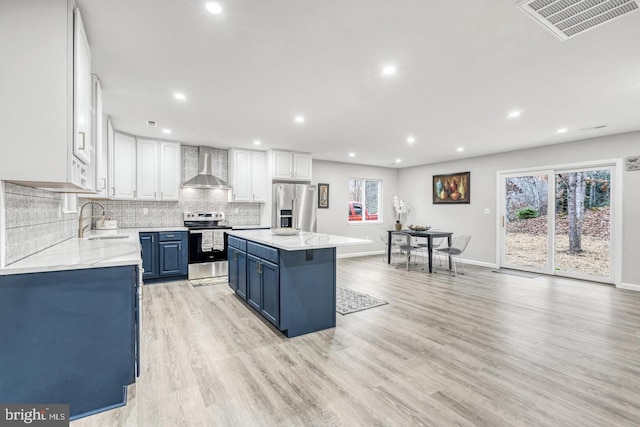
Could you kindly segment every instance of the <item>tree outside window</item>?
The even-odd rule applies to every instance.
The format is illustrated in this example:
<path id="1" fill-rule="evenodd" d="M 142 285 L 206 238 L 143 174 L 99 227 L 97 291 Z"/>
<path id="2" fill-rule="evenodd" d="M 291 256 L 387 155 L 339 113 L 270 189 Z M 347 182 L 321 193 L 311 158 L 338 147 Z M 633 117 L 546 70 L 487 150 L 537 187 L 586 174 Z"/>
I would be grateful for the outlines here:
<path id="1" fill-rule="evenodd" d="M 360 179 L 353 178 L 349 180 L 349 209 L 348 218 L 349 222 L 359 223 L 366 222 L 382 222 L 381 202 L 382 180 Z"/>

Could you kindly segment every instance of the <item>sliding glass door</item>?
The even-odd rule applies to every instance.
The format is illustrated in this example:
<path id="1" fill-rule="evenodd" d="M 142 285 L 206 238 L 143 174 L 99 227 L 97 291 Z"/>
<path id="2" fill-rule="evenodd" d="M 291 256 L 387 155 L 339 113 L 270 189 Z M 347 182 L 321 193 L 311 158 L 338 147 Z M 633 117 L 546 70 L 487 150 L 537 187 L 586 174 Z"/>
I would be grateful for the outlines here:
<path id="1" fill-rule="evenodd" d="M 507 268 L 546 273 L 550 271 L 551 264 L 549 260 L 552 251 L 548 237 L 552 233 L 551 229 L 553 224 L 549 224 L 548 213 L 550 204 L 549 195 L 549 177 L 553 176 L 550 171 L 538 171 L 531 173 L 507 175 L 503 177 L 503 193 L 504 209 L 502 219 L 502 266 Z"/>
<path id="2" fill-rule="evenodd" d="M 613 283 L 612 264 L 612 197 L 612 165 L 592 168 L 571 168 L 543 170 L 505 174 L 501 175 L 502 196 L 501 229 L 501 267 Z"/>

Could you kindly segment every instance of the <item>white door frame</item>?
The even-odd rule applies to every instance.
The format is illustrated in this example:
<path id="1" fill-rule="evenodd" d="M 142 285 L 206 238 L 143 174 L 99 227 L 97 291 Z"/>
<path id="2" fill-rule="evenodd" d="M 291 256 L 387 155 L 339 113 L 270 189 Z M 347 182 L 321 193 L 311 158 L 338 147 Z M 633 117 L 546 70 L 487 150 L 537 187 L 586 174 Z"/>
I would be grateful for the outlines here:
<path id="1" fill-rule="evenodd" d="M 502 218 L 505 213 L 504 198 L 504 177 L 521 175 L 526 176 L 532 173 L 550 171 L 555 182 L 555 173 L 559 171 L 566 172 L 566 171 L 603 168 L 611 168 L 611 182 L 612 190 L 610 194 L 611 223 L 610 238 L 610 255 L 611 265 L 610 278 L 602 281 L 606 283 L 612 283 L 619 288 L 621 284 L 622 258 L 622 235 L 623 231 L 622 210 L 623 178 L 622 170 L 623 160 L 619 158 L 593 161 L 564 164 L 497 171 L 497 180 L 496 221 L 496 260 L 499 267 L 503 265 L 503 233 Z M 548 193 L 548 198 L 553 198 L 548 206 L 555 207 L 555 191 Z M 585 279 L 578 275 L 561 273 L 557 276 Z M 550 220 L 549 233 L 555 234 L 553 217 Z M 549 239 L 549 254 L 553 253 L 554 239 Z M 586 280 L 600 281 L 590 277 Z M 557 274 L 554 270 L 547 274 Z"/>

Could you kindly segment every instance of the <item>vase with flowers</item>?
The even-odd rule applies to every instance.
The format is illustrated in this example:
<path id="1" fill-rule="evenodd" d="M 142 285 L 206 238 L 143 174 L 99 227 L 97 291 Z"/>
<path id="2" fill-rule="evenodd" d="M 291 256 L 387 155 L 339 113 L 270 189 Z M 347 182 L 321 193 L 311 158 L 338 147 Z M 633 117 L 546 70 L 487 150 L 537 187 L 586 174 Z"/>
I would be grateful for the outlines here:
<path id="1" fill-rule="evenodd" d="M 403 220 L 407 217 L 411 210 L 410 205 L 405 202 L 401 200 L 395 195 L 393 197 L 393 205 L 394 215 L 396 219 L 395 228 L 397 230 L 402 230 L 402 224 Z"/>

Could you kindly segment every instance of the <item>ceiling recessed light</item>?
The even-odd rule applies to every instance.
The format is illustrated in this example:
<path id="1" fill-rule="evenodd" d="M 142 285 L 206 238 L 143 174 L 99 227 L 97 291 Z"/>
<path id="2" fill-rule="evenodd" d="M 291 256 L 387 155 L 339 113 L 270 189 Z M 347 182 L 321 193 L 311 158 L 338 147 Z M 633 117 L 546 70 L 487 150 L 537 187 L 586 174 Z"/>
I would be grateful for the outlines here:
<path id="1" fill-rule="evenodd" d="M 520 117 L 520 116 L 522 112 L 520 111 L 513 111 L 508 114 L 509 119 L 510 118 L 515 118 Z"/>
<path id="2" fill-rule="evenodd" d="M 152 127 L 156 127 L 158 126 L 158 122 L 153 120 L 147 120 L 146 123 L 147 125 Z"/>
<path id="3" fill-rule="evenodd" d="M 355 153 L 354 152 L 350 152 L 349 155 L 349 157 L 355 157 Z"/>
<path id="4" fill-rule="evenodd" d="M 175 94 L 174 92 L 174 97 L 175 99 L 183 101 L 186 100 L 186 95 L 183 93 L 176 92 Z"/>
<path id="5" fill-rule="evenodd" d="M 406 142 L 410 144 L 412 144 L 416 142 L 416 138 L 412 136 L 408 136 L 410 137 L 407 137 Z"/>
<path id="6" fill-rule="evenodd" d="M 221 5 L 215 2 L 208 2 L 204 5 L 209 13 L 213 14 L 217 14 L 215 15 L 222 13 L 222 9 L 223 10 Z"/>
<path id="7" fill-rule="evenodd" d="M 464 151 L 464 147 L 460 147 L 455 151 L 459 152 L 463 152 Z"/>
<path id="8" fill-rule="evenodd" d="M 401 163 L 402 161 L 402 159 L 398 159 L 400 158 L 396 159 L 395 158 L 395 163 Z"/>
<path id="9" fill-rule="evenodd" d="M 169 129 L 162 129 L 162 132 L 166 134 L 170 134 L 173 132 Z"/>
<path id="10" fill-rule="evenodd" d="M 382 75 L 388 77 L 393 76 L 397 73 L 397 69 L 396 65 L 390 64 L 386 65 L 382 68 Z"/>
<path id="11" fill-rule="evenodd" d="M 557 130 L 557 133 L 565 133 L 569 130 L 566 128 L 561 128 Z"/>
<path id="12" fill-rule="evenodd" d="M 295 122 L 298 123 L 304 123 L 306 119 L 305 118 L 303 115 L 296 115 L 294 119 Z"/>
<path id="13" fill-rule="evenodd" d="M 254 140 L 253 143 L 255 145 L 260 145 L 263 143 L 259 140 Z"/>

